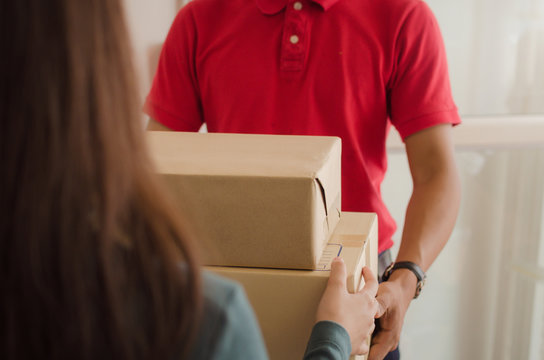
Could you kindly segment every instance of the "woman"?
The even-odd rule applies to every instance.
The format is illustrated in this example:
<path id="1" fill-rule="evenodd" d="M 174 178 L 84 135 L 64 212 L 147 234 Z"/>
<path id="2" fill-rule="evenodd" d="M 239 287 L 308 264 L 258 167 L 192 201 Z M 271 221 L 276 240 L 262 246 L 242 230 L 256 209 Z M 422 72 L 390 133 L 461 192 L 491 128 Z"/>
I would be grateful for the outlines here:
<path id="1" fill-rule="evenodd" d="M 19 0 L 2 2 L 0 6 L 0 73 L 0 97 L 2 113 L 0 162 L 4 166 L 0 189 L 2 210 L 0 225 L 2 347 L 0 358 L 85 359 L 236 358 L 259 359 L 267 356 L 253 315 L 242 291 L 238 285 L 208 274 L 200 275 L 186 223 L 179 217 L 155 177 L 145 150 L 130 51 L 120 3 L 116 0 Z M 368 351 L 363 339 L 373 330 L 373 318 L 377 310 L 375 299 L 377 284 L 369 270 L 364 274 L 367 285 L 359 294 L 351 295 L 346 292 L 344 264 L 337 260 L 317 315 L 317 323 L 308 347 L 306 358 L 323 356 L 339 358 Z M 323 346 L 321 336 L 330 343 Z"/>

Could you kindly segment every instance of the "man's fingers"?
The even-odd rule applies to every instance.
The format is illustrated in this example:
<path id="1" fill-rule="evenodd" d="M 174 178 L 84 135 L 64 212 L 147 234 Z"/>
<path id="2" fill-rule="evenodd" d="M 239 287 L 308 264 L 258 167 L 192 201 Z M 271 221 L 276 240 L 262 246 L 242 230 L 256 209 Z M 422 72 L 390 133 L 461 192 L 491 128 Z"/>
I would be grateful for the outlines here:
<path id="1" fill-rule="evenodd" d="M 336 257 L 331 264 L 331 271 L 330 276 L 328 282 L 328 286 L 340 287 L 343 289 L 347 289 L 346 280 L 347 282 L 347 273 L 345 264 L 342 258 Z"/>
<path id="2" fill-rule="evenodd" d="M 363 288 L 360 290 L 363 292 L 367 292 L 373 297 L 375 297 L 377 293 L 379 286 L 378 282 L 376 277 L 371 270 L 371 269 L 365 266 L 362 271 L 365 284 Z"/>
<path id="3" fill-rule="evenodd" d="M 378 333 L 372 338 L 372 342 L 369 353 L 368 360 L 380 360 L 384 359 L 387 354 L 392 350 L 393 350 L 392 345 L 388 340 L 388 336 L 382 333 Z"/>
<path id="4" fill-rule="evenodd" d="M 370 348 L 369 354 L 368 356 L 368 360 L 383 360 L 385 357 L 389 352 L 389 347 L 387 344 L 383 343 L 374 343 Z"/>

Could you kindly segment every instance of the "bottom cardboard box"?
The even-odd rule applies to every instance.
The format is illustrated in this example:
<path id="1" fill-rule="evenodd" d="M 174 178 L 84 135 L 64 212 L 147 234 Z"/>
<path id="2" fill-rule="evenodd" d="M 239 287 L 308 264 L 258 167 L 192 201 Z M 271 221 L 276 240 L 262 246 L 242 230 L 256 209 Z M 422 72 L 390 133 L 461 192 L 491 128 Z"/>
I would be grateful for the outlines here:
<path id="1" fill-rule="evenodd" d="M 249 300 L 254 309 L 264 337 L 271 360 L 298 360 L 302 359 L 311 330 L 314 324 L 317 307 L 328 280 L 332 259 L 336 256 L 342 257 L 347 267 L 348 279 L 348 291 L 353 292 L 364 285 L 361 273 L 363 266 L 369 266 L 376 275 L 377 271 L 377 216 L 372 213 L 358 213 L 342 212 L 339 222 L 324 251 L 316 270 L 296 270 L 210 266 L 205 268 L 218 274 L 237 281 L 243 285 Z M 359 356 L 352 359 L 365 359 Z"/>

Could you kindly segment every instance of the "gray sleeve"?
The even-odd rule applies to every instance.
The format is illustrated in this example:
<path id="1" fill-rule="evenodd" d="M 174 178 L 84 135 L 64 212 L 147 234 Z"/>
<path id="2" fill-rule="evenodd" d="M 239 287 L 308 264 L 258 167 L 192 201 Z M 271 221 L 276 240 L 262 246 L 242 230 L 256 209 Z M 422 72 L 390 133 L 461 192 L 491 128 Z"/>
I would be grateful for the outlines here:
<path id="1" fill-rule="evenodd" d="M 241 287 L 236 287 L 232 293 L 227 304 L 225 306 L 223 335 L 218 341 L 216 355 L 213 359 L 224 359 L 253 360 L 268 359 L 267 353 L 263 338 L 255 317 L 253 310 L 248 301 L 244 291 Z"/>
<path id="2" fill-rule="evenodd" d="M 314 325 L 306 350 L 303 360 L 348 360 L 351 352 L 351 346 L 349 334 L 347 332 L 342 326 L 334 322 L 328 321 L 321 321 Z"/>
<path id="3" fill-rule="evenodd" d="M 199 330 L 189 359 L 199 360 L 204 359 L 225 360 L 235 359 L 246 360 L 266 360 L 268 356 L 262 335 L 254 314 L 243 289 L 240 285 L 232 281 L 204 271 L 203 278 L 204 306 Z"/>

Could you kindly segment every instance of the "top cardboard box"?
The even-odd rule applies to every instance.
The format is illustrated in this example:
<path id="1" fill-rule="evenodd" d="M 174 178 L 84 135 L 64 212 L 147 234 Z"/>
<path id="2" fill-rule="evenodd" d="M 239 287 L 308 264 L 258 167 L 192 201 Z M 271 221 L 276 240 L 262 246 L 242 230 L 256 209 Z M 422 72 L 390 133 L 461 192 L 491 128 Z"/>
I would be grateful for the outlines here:
<path id="1" fill-rule="evenodd" d="M 303 269 L 315 269 L 321 256 L 323 248 L 339 220 L 341 204 L 341 140 L 334 137 L 231 134 L 214 134 L 167 132 L 148 132 L 148 143 L 153 161 L 182 210 L 190 216 L 201 238 L 207 239 L 203 252 L 205 264 L 212 265 Z"/>

